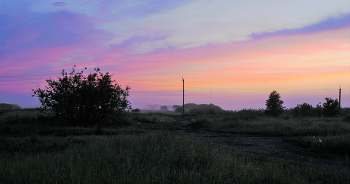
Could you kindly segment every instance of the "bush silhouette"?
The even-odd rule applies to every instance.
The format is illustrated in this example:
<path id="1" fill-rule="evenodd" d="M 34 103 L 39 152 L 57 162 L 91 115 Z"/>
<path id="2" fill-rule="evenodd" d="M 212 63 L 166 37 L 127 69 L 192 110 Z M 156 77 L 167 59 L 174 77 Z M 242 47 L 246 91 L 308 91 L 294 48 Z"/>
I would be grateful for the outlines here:
<path id="1" fill-rule="evenodd" d="M 179 107 L 181 106 L 179 105 L 173 105 L 172 108 L 174 111 Z"/>
<path id="2" fill-rule="evenodd" d="M 93 73 L 90 73 L 87 77 L 83 75 L 83 71 L 77 73 L 73 67 L 72 70 L 69 74 L 62 69 L 61 76 L 56 80 L 51 79 L 47 80 L 48 85 L 43 89 L 39 88 L 35 90 L 33 88 L 34 96 L 38 96 L 42 105 L 41 109 L 54 113 L 56 117 L 73 126 L 91 126 L 100 125 L 107 122 L 112 119 L 115 122 L 120 122 L 126 114 L 125 110 L 131 108 L 130 102 L 127 99 L 129 87 L 127 85 L 126 89 L 122 89 L 120 85 L 116 84 L 109 73 L 104 74 L 100 72 L 100 68 L 95 68 Z"/>
<path id="3" fill-rule="evenodd" d="M 294 109 L 293 107 L 292 113 L 294 117 L 309 117 L 314 116 L 313 109 L 312 105 L 305 103 L 301 104 L 298 104 Z"/>
<path id="4" fill-rule="evenodd" d="M 185 112 L 189 113 L 190 114 L 194 114 L 209 115 L 213 115 L 224 114 L 225 112 L 222 108 L 216 105 L 212 104 L 202 104 L 198 105 L 193 103 L 187 103 L 189 104 L 185 104 Z M 182 113 L 183 109 L 183 106 L 180 106 L 176 108 L 175 112 Z"/>
<path id="5" fill-rule="evenodd" d="M 21 109 L 21 107 L 19 105 L 15 104 L 0 103 L 0 109 Z"/>
<path id="6" fill-rule="evenodd" d="M 280 101 L 280 94 L 275 91 L 272 91 L 269 96 L 269 98 L 270 99 L 266 100 L 266 108 L 264 112 L 266 115 L 273 116 L 278 116 L 283 113 L 284 109 L 285 108 L 281 105 L 284 103 L 281 99 Z"/>
<path id="7" fill-rule="evenodd" d="M 313 108 L 314 112 L 314 115 L 317 117 L 322 117 L 323 109 L 321 105 L 319 104 L 318 103 L 314 109 Z"/>
<path id="8" fill-rule="evenodd" d="M 246 120 L 249 121 L 258 119 L 264 116 L 265 116 L 264 111 L 261 109 L 243 109 L 235 113 L 235 117 L 238 119 Z"/>
<path id="9" fill-rule="evenodd" d="M 334 117 L 338 115 L 339 115 L 339 104 L 337 99 L 335 100 L 334 100 L 331 98 L 326 97 L 325 99 L 326 101 L 327 102 L 323 103 L 323 115 L 326 117 Z"/>
<path id="10" fill-rule="evenodd" d="M 187 103 L 189 104 L 185 104 L 185 112 L 189 113 L 190 114 L 196 114 L 209 115 L 213 115 L 224 114 L 225 112 L 222 108 L 216 105 L 212 104 L 202 104 L 198 105 L 193 103 Z M 175 112 L 182 113 L 183 106 L 180 106 L 176 108 Z"/>
<path id="11" fill-rule="evenodd" d="M 141 111 L 140 109 L 136 108 L 137 109 L 132 109 L 132 112 L 136 112 L 137 113 Z"/>

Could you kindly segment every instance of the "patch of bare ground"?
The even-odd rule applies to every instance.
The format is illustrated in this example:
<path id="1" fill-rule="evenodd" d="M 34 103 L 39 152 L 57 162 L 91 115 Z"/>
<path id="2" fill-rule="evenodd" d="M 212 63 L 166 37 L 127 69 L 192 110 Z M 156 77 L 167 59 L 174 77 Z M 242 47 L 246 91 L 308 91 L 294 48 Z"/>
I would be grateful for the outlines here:
<path id="1" fill-rule="evenodd" d="M 295 161 L 318 166 L 336 168 L 345 168 L 350 169 L 350 161 L 345 158 L 338 157 L 313 153 L 306 151 L 300 147 L 297 143 L 290 141 L 290 137 L 277 136 L 271 137 L 261 136 L 249 134 L 233 133 L 204 130 L 197 130 L 185 125 L 168 125 L 145 123 L 139 123 L 139 127 L 147 132 L 160 131 L 169 131 L 173 133 L 192 135 L 199 138 L 210 142 L 213 144 L 221 146 L 225 149 L 237 152 L 242 152 L 270 158 L 288 161 Z"/>

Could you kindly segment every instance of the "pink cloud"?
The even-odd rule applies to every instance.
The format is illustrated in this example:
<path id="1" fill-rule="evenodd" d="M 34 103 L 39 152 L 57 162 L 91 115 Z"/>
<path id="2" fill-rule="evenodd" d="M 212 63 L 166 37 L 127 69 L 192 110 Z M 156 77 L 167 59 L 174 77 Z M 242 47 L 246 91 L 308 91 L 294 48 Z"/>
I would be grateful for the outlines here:
<path id="1" fill-rule="evenodd" d="M 117 82 L 124 86 L 129 84 L 132 90 L 130 98 L 134 104 L 179 104 L 182 94 L 178 92 L 182 87 L 181 77 L 185 77 L 186 97 L 186 102 L 205 103 L 215 103 L 226 109 L 257 108 L 263 107 L 268 94 L 273 90 L 278 90 L 282 94 L 286 104 L 292 107 L 296 105 L 292 98 L 298 98 L 293 94 L 300 93 L 300 89 L 309 87 L 311 91 L 317 93 L 311 102 L 323 101 L 324 97 L 331 94 L 313 90 L 311 89 L 327 88 L 345 83 L 349 71 L 339 70 L 345 66 L 349 67 L 346 59 L 350 58 L 348 39 L 349 28 L 332 31 L 325 31 L 316 34 L 272 37 L 246 42 L 204 47 L 185 50 L 173 50 L 141 55 L 130 55 L 124 48 L 108 49 L 99 47 L 92 43 L 58 47 L 38 47 L 14 54 L 8 54 L 3 62 L 6 69 L 0 69 L 0 72 L 28 70 L 42 66 L 50 66 L 43 69 L 47 73 L 51 73 L 52 77 L 58 76 L 61 69 L 70 69 L 74 64 L 81 68 L 88 66 L 88 70 L 99 66 L 103 71 L 112 73 Z M 29 91 L 39 84 L 42 88 L 45 84 L 45 79 L 1 82 L 1 90 L 7 89 L 11 91 Z M 60 62 L 66 58 L 70 58 L 70 62 Z M 311 94 L 310 90 L 301 94 Z M 211 99 L 209 92 L 213 88 Z M 304 101 L 310 103 L 304 98 L 300 98 Z"/>
<path id="2" fill-rule="evenodd" d="M 299 100 L 315 105 L 326 97 L 332 95 L 319 90 L 324 88 L 337 90 L 339 83 L 346 84 L 349 73 L 342 68 L 348 68 L 348 58 L 350 58 L 348 39 L 349 28 L 340 30 L 327 31 L 306 35 L 280 36 L 240 43 L 205 47 L 186 50 L 177 50 L 170 52 L 164 52 L 126 57 L 122 59 L 135 62 L 124 62 L 121 66 L 131 70 L 121 71 L 120 76 L 124 76 L 123 83 L 129 83 L 133 89 L 140 91 L 151 91 L 166 90 L 170 92 L 182 89 L 181 77 L 185 77 L 186 94 L 194 94 L 187 96 L 187 102 L 207 103 L 209 91 L 212 87 L 218 95 L 213 99 L 213 103 L 221 104 L 227 109 L 256 108 L 263 107 L 268 94 L 273 90 L 280 90 L 286 99 L 286 106 L 291 107 L 296 106 L 296 101 L 291 98 L 297 98 L 296 93 L 306 94 L 315 93 L 308 102 L 306 97 Z M 169 104 L 173 104 L 181 98 L 181 94 L 177 97 L 162 96 L 162 100 L 157 99 L 161 94 L 153 96 L 147 94 L 135 94 L 133 98 L 136 102 L 146 98 L 148 102 L 153 102 L 169 101 Z M 224 100 L 231 99 L 229 103 Z M 252 104 L 246 106 L 243 104 Z M 255 98 L 258 94 L 259 98 Z"/>
<path id="3" fill-rule="evenodd" d="M 143 78 L 158 78 L 161 76 L 194 76 L 202 76 L 203 83 L 211 84 L 215 84 L 216 79 L 227 78 L 225 79 L 235 78 L 238 74 L 243 78 L 241 83 L 247 82 L 254 83 L 265 81 L 269 81 L 273 82 L 279 74 L 284 76 L 278 79 L 278 81 L 287 80 L 292 80 L 303 77 L 308 78 L 314 74 L 321 75 L 335 72 L 329 71 L 329 67 L 335 64 L 325 62 L 323 58 L 328 57 L 338 61 L 347 56 L 347 48 L 343 46 L 348 44 L 346 40 L 348 29 L 331 31 L 310 35 L 305 35 L 289 37 L 277 37 L 254 41 L 236 44 L 231 44 L 194 49 L 159 53 L 130 57 L 129 61 L 136 61 L 134 62 L 126 62 L 122 65 L 131 70 L 126 70 L 125 73 L 133 73 L 135 78 L 139 77 Z M 334 55 L 326 52 L 335 52 L 339 55 Z M 323 66 L 315 62 L 324 62 Z M 227 79 L 223 83 L 230 84 Z M 323 71 L 317 72 L 321 67 Z M 304 58 L 311 57 L 308 59 Z M 248 74 L 250 72 L 254 73 Z"/>
<path id="4" fill-rule="evenodd" d="M 0 68 L 0 72 L 11 71 L 17 71 L 26 69 L 30 69 L 41 66 L 53 64 L 58 62 L 61 58 L 72 50 L 72 48 L 68 47 L 61 47 L 57 48 L 43 48 L 31 50 L 24 50 L 21 52 L 17 54 L 6 55 L 6 56 L 2 62 L 2 65 L 5 67 Z"/>

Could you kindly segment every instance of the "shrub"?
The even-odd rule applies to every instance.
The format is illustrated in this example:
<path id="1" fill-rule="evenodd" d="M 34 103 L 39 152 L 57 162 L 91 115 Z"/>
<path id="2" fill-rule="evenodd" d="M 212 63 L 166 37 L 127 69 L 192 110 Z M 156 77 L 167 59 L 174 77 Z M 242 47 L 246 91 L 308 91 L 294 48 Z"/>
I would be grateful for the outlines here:
<path id="1" fill-rule="evenodd" d="M 161 106 L 161 109 L 159 110 L 164 111 L 168 111 L 168 110 L 167 106 Z"/>
<path id="2" fill-rule="evenodd" d="M 206 127 L 208 124 L 208 122 L 206 118 L 200 118 L 198 119 L 192 120 L 190 124 L 189 125 L 191 128 L 196 129 L 200 129 Z"/>
<path id="3" fill-rule="evenodd" d="M 317 117 L 321 117 L 323 113 L 323 109 L 321 105 L 317 104 L 315 108 L 313 109 L 315 117 L 316 116 Z"/>
<path id="4" fill-rule="evenodd" d="M 334 117 L 338 115 L 339 115 L 339 104 L 337 99 L 335 100 L 334 100 L 331 98 L 325 97 L 326 101 L 327 102 L 323 103 L 323 115 L 326 117 Z"/>
<path id="5" fill-rule="evenodd" d="M 293 107 L 292 113 L 294 117 L 299 117 L 297 116 L 305 117 L 309 117 L 313 116 L 313 110 L 312 105 L 305 103 L 301 104 L 298 104 L 294 109 Z"/>
<path id="6" fill-rule="evenodd" d="M 83 74 L 83 71 L 76 73 L 74 67 L 69 74 L 62 69 L 61 76 L 57 81 L 52 79 L 46 80 L 48 84 L 43 90 L 39 88 L 35 90 L 33 88 L 34 96 L 38 96 L 42 105 L 42 109 L 49 110 L 55 114 L 55 116 L 61 118 L 70 125 L 75 126 L 92 126 L 107 122 L 106 119 L 112 119 L 120 122 L 125 115 L 125 109 L 131 108 L 130 103 L 127 99 L 129 87 L 127 86 L 125 90 L 121 88 L 121 86 L 117 84 L 113 84 L 115 81 L 111 79 L 112 75 L 107 72 L 106 74 L 101 73 L 99 68 L 95 68 L 93 73 L 90 73 L 86 78 Z"/>
<path id="7" fill-rule="evenodd" d="M 264 116 L 265 115 L 262 109 L 257 109 L 259 110 L 253 109 L 243 109 L 239 111 L 236 114 L 237 119 L 241 119 L 249 121 L 254 120 L 255 120 Z"/>
<path id="8" fill-rule="evenodd" d="M 178 105 L 174 105 L 173 104 L 172 109 L 175 110 L 179 107 L 181 106 Z"/>
<path id="9" fill-rule="evenodd" d="M 0 109 L 21 109 L 21 107 L 19 105 L 15 104 L 0 103 Z"/>
<path id="10" fill-rule="evenodd" d="M 192 109 L 188 112 L 191 114 L 195 114 L 210 115 L 218 115 L 224 113 L 224 111 L 218 106 L 216 106 L 212 104 L 208 105 L 203 105 L 203 104 L 201 105 L 197 108 Z"/>
<path id="11" fill-rule="evenodd" d="M 189 103 L 184 105 L 185 111 L 186 112 L 190 111 L 192 109 L 197 107 L 198 105 L 193 103 Z M 180 113 L 184 112 L 183 111 L 183 106 L 177 106 L 175 110 L 175 112 Z"/>
<path id="12" fill-rule="evenodd" d="M 183 106 L 180 106 L 176 108 L 175 111 L 175 112 L 180 113 L 184 112 L 183 111 Z"/>
<path id="13" fill-rule="evenodd" d="M 137 109 L 132 109 L 132 113 L 133 112 L 137 113 L 141 111 L 140 109 L 136 108 Z"/>

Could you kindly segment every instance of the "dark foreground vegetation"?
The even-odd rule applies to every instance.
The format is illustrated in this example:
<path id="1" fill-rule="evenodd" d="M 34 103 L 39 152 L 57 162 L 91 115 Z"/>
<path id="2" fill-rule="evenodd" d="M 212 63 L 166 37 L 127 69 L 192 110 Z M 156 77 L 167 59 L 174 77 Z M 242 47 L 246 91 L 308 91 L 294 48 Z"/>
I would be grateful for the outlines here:
<path id="1" fill-rule="evenodd" d="M 22 109 L 18 110 L 2 110 L 0 114 L 0 183 L 350 183 L 350 170 L 346 167 L 337 168 L 309 165 L 293 161 L 283 161 L 260 156 L 226 150 L 218 145 L 214 145 L 195 137 L 184 134 L 175 134 L 164 131 L 150 133 L 137 127 L 139 122 L 170 125 L 179 123 L 190 126 L 195 129 L 206 129 L 239 133 L 247 133 L 265 136 L 290 136 L 289 141 L 296 141 L 305 152 L 316 154 L 325 154 L 335 159 L 346 159 L 350 152 L 350 133 L 349 109 L 343 109 L 341 116 L 335 118 L 315 117 L 294 117 L 291 110 L 286 110 L 278 117 L 267 116 L 262 110 L 223 111 L 218 114 L 205 115 L 200 113 L 200 109 L 195 113 L 182 116 L 173 112 L 151 113 L 135 112 L 129 113 L 123 124 L 88 127 L 77 127 L 64 124 L 52 116 L 41 113 L 38 109 Z"/>

